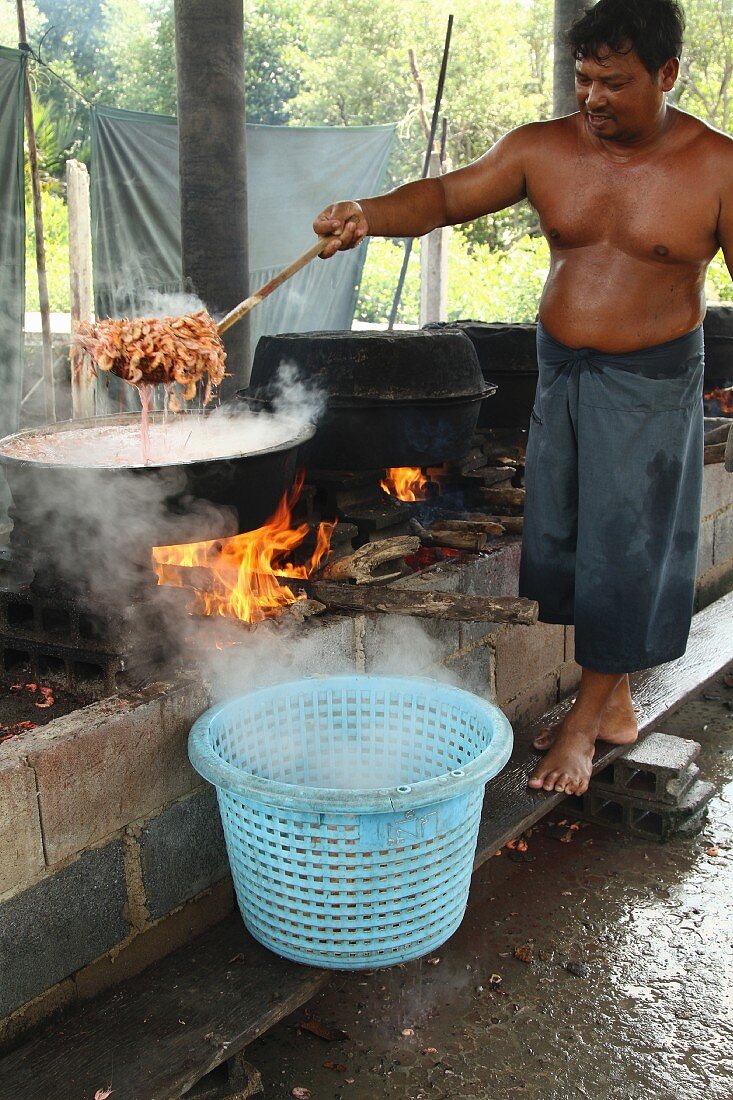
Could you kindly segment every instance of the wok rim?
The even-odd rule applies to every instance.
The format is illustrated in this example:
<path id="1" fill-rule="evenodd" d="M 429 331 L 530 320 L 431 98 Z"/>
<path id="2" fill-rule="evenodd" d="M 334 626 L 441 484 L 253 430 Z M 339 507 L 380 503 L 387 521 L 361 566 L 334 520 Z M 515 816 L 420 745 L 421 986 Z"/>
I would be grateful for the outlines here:
<path id="1" fill-rule="evenodd" d="M 95 464 L 72 462 L 56 462 L 8 454 L 4 447 L 11 442 L 39 435 L 60 434 L 80 428 L 122 425 L 139 422 L 139 413 L 126 413 L 108 416 L 63 420 L 53 424 L 23 429 L 0 439 L 0 466 L 26 467 L 36 469 L 80 471 L 99 471 L 119 473 L 141 472 L 146 473 L 184 467 L 200 466 L 211 463 L 263 457 L 295 449 L 307 442 L 315 435 L 316 425 L 312 422 L 307 423 L 295 436 L 277 445 L 250 451 L 234 452 L 165 463 L 137 464 Z M 162 412 L 150 412 L 151 423 L 159 423 L 166 414 Z M 173 415 L 196 415 L 192 411 Z"/>

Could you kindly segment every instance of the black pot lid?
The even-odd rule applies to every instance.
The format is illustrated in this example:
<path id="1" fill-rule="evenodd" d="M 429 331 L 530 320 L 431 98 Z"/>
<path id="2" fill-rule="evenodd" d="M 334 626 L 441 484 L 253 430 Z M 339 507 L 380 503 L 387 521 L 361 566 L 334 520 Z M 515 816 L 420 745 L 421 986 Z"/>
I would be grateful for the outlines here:
<path id="1" fill-rule="evenodd" d="M 305 379 L 319 384 L 333 397 L 388 398 L 403 399 L 464 397 L 477 394 L 482 388 L 483 380 L 475 349 L 467 335 L 457 331 L 436 332 L 420 330 L 405 332 L 313 332 L 263 336 L 257 344 L 250 384 L 252 388 L 266 386 L 273 382 L 281 365 L 287 362 L 296 365 Z"/>

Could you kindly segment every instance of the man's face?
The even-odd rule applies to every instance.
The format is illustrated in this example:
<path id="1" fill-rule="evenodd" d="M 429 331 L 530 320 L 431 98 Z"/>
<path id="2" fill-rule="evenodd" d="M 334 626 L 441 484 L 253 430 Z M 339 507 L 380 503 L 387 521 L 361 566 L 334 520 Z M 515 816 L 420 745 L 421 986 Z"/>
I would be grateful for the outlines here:
<path id="1" fill-rule="evenodd" d="M 590 134 L 608 141 L 626 141 L 644 136 L 652 132 L 661 114 L 665 93 L 673 87 L 678 71 L 677 59 L 668 60 L 657 73 L 652 76 L 633 49 L 626 54 L 607 50 L 601 52 L 598 58 L 586 57 L 576 62 L 575 85 L 579 108 Z"/>

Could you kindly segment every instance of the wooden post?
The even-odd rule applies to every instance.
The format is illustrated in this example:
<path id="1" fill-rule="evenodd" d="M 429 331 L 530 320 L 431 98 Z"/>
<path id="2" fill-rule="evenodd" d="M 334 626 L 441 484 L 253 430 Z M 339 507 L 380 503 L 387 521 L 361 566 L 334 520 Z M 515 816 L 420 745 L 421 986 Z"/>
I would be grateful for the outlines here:
<path id="1" fill-rule="evenodd" d="M 89 176 L 86 165 L 72 158 L 66 165 L 67 198 L 69 229 L 69 253 L 71 316 L 72 334 L 77 321 L 91 321 L 93 302 L 92 279 L 92 251 Z M 87 366 L 81 349 L 71 349 L 71 365 L 72 415 L 74 419 L 90 417 L 95 413 L 94 380 Z"/>
<path id="2" fill-rule="evenodd" d="M 436 229 L 421 239 L 420 326 L 430 322 L 447 320 L 447 293 L 448 253 L 450 234 L 450 227 Z M 440 155 L 435 151 L 431 153 L 428 175 L 433 178 L 442 175 Z"/>
<path id="3" fill-rule="evenodd" d="M 46 420 L 50 423 L 55 422 L 56 418 L 51 330 L 50 321 L 50 308 L 46 273 L 45 250 L 40 185 L 31 93 L 26 60 L 25 83 L 25 119 L 33 202 L 37 270 L 39 289 L 39 301 L 42 329 L 44 395 Z M 23 0 L 16 0 L 20 47 L 28 49 Z"/>

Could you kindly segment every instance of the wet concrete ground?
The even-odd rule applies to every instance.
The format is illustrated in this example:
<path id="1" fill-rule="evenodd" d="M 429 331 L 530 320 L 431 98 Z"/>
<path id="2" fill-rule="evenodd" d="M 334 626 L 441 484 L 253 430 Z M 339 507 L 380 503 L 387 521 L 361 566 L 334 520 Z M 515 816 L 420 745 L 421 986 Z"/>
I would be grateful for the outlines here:
<path id="1" fill-rule="evenodd" d="M 717 787 L 706 829 L 697 836 L 660 845 L 587 824 L 573 830 L 557 827 L 565 815 L 556 811 L 528 837 L 526 853 L 505 850 L 476 874 L 463 927 L 433 960 L 365 974 L 337 975 L 321 995 L 250 1047 L 246 1057 L 260 1070 L 268 1099 L 289 1097 L 295 1087 L 316 1100 L 444 1100 L 502 1100 L 514 1097 L 536 1100 L 731 1100 L 733 1093 L 733 692 L 720 677 L 656 728 L 702 742 L 701 770 Z M 308 1018 L 347 1032 L 350 1038 L 329 1042 L 297 1027 Z"/>

